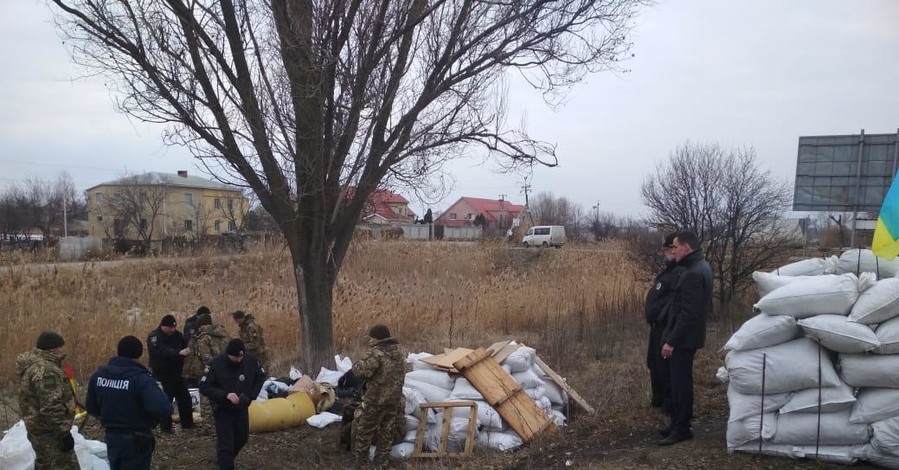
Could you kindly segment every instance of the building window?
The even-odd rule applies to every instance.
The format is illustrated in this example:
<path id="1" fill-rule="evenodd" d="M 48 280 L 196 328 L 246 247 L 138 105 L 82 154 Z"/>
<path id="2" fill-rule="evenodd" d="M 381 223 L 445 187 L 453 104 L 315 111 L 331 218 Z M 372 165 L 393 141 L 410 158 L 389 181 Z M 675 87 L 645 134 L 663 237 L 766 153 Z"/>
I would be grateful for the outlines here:
<path id="1" fill-rule="evenodd" d="M 221 222 L 220 220 L 216 220 L 214 223 L 214 228 L 215 232 L 221 232 Z M 215 201 L 218 202 L 218 200 Z"/>
<path id="2" fill-rule="evenodd" d="M 185 193 L 185 197 L 184 201 L 186 206 L 191 207 L 193 206 L 193 197 L 192 193 Z"/>
<path id="3" fill-rule="evenodd" d="M 97 217 L 97 221 L 100 222 L 104 221 L 103 220 L 103 216 L 102 215 L 98 215 Z"/>
<path id="4" fill-rule="evenodd" d="M 236 223 L 233 221 L 229 221 L 229 231 L 236 231 L 237 229 Z"/>
<path id="5" fill-rule="evenodd" d="M 98 204 L 103 204 L 103 194 L 102 192 L 98 192 L 96 193 L 95 194 L 95 203 Z"/>
<path id="6" fill-rule="evenodd" d="M 227 208 L 230 212 L 231 211 L 233 210 L 233 200 L 229 198 L 227 201 Z"/>
<path id="7" fill-rule="evenodd" d="M 193 221 L 191 220 L 184 220 L 184 230 L 189 232 L 192 231 L 193 231 Z"/>
<path id="8" fill-rule="evenodd" d="M 143 218 L 141 219 L 140 220 L 140 228 L 142 231 L 147 229 L 147 219 Z"/>
<path id="9" fill-rule="evenodd" d="M 473 218 L 473 214 L 471 213 L 467 213 L 465 218 L 468 220 L 472 220 Z"/>
<path id="10" fill-rule="evenodd" d="M 215 198 L 214 201 L 214 209 L 218 210 L 221 209 L 221 201 L 219 198 Z"/>
<path id="11" fill-rule="evenodd" d="M 450 213 L 449 215 L 449 219 L 452 220 L 456 220 L 457 218 L 457 214 L 455 213 Z"/>

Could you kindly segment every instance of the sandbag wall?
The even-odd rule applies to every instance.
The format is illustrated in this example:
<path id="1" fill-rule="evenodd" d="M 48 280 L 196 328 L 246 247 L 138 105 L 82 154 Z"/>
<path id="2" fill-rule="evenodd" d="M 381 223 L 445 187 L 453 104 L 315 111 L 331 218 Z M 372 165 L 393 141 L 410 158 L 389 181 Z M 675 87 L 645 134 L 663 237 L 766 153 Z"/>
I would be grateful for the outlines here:
<path id="1" fill-rule="evenodd" d="M 405 401 L 406 436 L 403 442 L 393 447 L 391 451 L 391 459 L 398 460 L 409 458 L 413 453 L 419 420 L 427 420 L 424 449 L 435 452 L 439 443 L 443 420 L 451 419 L 447 450 L 457 452 L 464 449 L 469 420 L 469 408 L 455 408 L 451 417 L 445 417 L 443 412 L 433 408 L 423 417 L 419 407 L 423 403 L 462 401 L 474 401 L 477 405 L 477 439 L 476 446 L 505 451 L 516 449 L 523 444 L 521 438 L 503 421 L 498 412 L 485 402 L 481 394 L 463 377 L 440 370 L 421 360 L 431 355 L 429 353 L 409 354 L 408 360 L 412 366 L 412 371 L 406 374 L 403 390 Z M 521 385 L 526 394 L 560 426 L 565 424 L 564 408 L 568 399 L 564 391 L 550 379 L 535 362 L 536 353 L 533 348 L 519 347 L 500 364 Z"/>
<path id="2" fill-rule="evenodd" d="M 894 277 L 899 269 L 899 262 L 876 258 L 869 250 L 849 250 L 838 258 L 804 260 L 768 273 L 756 272 L 754 276 L 761 298 L 753 308 L 758 314 L 743 324 L 724 346 L 727 356 L 718 377 L 727 382 L 730 413 L 727 430 L 727 450 L 852 464 L 859 458 L 889 468 L 899 468 L 899 278 Z"/>

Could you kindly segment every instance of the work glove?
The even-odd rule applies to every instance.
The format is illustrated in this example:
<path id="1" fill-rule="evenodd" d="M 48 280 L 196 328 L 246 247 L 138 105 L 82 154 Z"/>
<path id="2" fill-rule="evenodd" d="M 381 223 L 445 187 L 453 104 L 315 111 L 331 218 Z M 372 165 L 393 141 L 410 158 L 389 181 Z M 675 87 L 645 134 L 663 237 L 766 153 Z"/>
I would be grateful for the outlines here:
<path id="1" fill-rule="evenodd" d="M 66 432 L 61 435 L 60 442 L 60 447 L 63 452 L 71 452 L 74 448 L 75 443 L 71 432 Z"/>

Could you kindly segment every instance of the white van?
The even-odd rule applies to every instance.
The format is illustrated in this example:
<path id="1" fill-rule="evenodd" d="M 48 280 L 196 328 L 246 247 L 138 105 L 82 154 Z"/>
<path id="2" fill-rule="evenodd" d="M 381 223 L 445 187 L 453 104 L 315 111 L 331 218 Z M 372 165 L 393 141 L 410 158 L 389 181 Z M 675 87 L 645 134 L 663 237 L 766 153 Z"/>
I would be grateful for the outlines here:
<path id="1" fill-rule="evenodd" d="M 526 249 L 532 246 L 543 247 L 548 247 L 552 246 L 560 249 L 566 242 L 565 230 L 564 226 L 553 225 L 555 226 L 537 226 L 531 227 L 523 238 L 522 243 Z"/>

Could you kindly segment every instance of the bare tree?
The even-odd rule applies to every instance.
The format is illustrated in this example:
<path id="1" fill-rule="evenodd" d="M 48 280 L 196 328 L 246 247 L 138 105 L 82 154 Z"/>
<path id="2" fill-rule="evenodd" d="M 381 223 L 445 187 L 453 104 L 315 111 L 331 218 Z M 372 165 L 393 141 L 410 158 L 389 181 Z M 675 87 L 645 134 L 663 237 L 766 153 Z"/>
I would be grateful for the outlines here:
<path id="1" fill-rule="evenodd" d="M 106 197 L 102 213 L 112 215 L 117 226 L 113 226 L 113 233 L 109 233 L 109 227 L 107 223 L 107 236 L 117 240 L 127 237 L 128 227 L 136 235 L 138 240 L 142 241 L 145 249 L 149 249 L 151 243 L 156 232 L 157 222 L 162 216 L 166 198 L 171 191 L 171 187 L 167 176 L 157 173 L 147 173 L 142 175 L 126 176 L 119 179 L 110 194 Z"/>
<path id="2" fill-rule="evenodd" d="M 333 357 L 332 290 L 367 196 L 387 180 L 416 187 L 439 172 L 447 159 L 463 156 L 466 146 L 481 145 L 508 165 L 541 163 L 555 166 L 554 147 L 509 127 L 504 120 L 506 73 L 517 70 L 553 103 L 588 72 L 614 69 L 629 52 L 628 33 L 641 0 L 504 1 L 482 0 L 159 0 L 51 0 L 60 9 L 59 21 L 77 62 L 110 74 L 119 93 L 119 108 L 141 119 L 166 124 L 168 140 L 188 146 L 221 179 L 244 181 L 282 230 L 292 256 L 297 286 L 304 357 L 307 369 L 326 363 Z"/>
<path id="3" fill-rule="evenodd" d="M 551 192 L 541 192 L 531 199 L 530 205 L 529 209 L 533 215 L 535 222 L 541 225 L 563 225 L 572 233 L 578 229 L 582 223 L 583 211 L 582 206 L 578 203 L 573 202 L 562 196 L 557 197 Z"/>
<path id="4" fill-rule="evenodd" d="M 749 283 L 753 271 L 764 268 L 780 258 L 796 244 L 796 232 L 790 230 L 783 219 L 791 200 L 790 189 L 787 182 L 775 179 L 769 171 L 761 170 L 753 147 L 726 150 L 715 144 L 696 144 L 688 143 L 676 148 L 668 162 L 658 167 L 644 182 L 642 188 L 643 201 L 650 209 L 653 220 L 663 226 L 694 230 L 703 242 L 706 255 L 716 274 L 717 298 L 722 302 L 729 300 Z"/>

